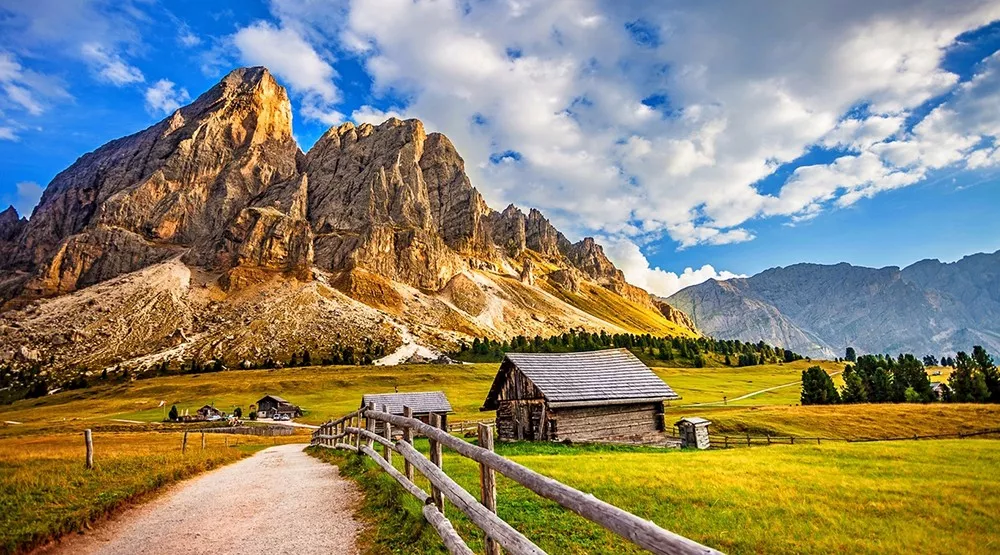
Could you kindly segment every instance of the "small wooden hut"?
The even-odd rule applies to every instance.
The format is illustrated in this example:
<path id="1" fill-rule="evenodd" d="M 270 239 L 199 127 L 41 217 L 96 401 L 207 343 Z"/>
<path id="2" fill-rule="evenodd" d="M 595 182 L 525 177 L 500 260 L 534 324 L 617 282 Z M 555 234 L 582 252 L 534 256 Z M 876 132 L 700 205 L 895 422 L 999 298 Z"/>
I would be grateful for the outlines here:
<path id="1" fill-rule="evenodd" d="M 663 431 L 663 401 L 679 399 L 678 395 L 627 349 L 610 349 L 600 351 L 565 353 L 507 353 L 481 411 L 495 410 L 498 436 L 504 440 L 599 441 L 631 440 L 648 437 Z"/>
<path id="2" fill-rule="evenodd" d="M 285 399 L 275 395 L 266 395 L 256 402 L 257 408 L 258 416 L 262 418 L 273 417 L 276 415 L 287 415 L 292 418 L 302 416 L 302 411 L 300 407 L 291 403 Z"/>
<path id="3" fill-rule="evenodd" d="M 369 403 L 374 403 L 379 411 L 384 405 L 390 414 L 402 416 L 404 406 L 410 407 L 413 412 L 413 417 L 425 423 L 429 423 L 431 413 L 441 415 L 442 427 L 447 429 L 447 415 L 452 412 L 452 408 L 444 393 L 440 391 L 426 392 L 387 393 L 381 394 L 364 394 L 361 403 L 361 408 L 367 407 Z"/>
<path id="4" fill-rule="evenodd" d="M 710 440 L 708 426 L 712 423 L 708 420 L 700 417 L 685 417 L 675 423 L 681 438 L 681 448 L 693 447 L 700 449 L 708 449 L 710 446 Z"/>

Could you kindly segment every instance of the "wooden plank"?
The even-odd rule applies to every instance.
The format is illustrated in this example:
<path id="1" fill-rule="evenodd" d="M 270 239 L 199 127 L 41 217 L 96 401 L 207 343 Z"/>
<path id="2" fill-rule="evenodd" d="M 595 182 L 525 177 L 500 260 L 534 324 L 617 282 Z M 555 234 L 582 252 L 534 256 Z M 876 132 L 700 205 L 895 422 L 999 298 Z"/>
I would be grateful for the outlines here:
<path id="1" fill-rule="evenodd" d="M 425 519 L 434 527 L 448 551 L 452 555 L 474 555 L 474 553 L 457 533 L 449 520 L 432 504 L 425 504 L 422 510 Z"/>
<path id="2" fill-rule="evenodd" d="M 430 439 L 429 446 L 429 452 L 430 460 L 437 468 L 443 468 L 443 455 L 441 443 L 434 439 Z M 444 512 L 443 497 L 442 492 L 432 484 L 432 489 L 431 494 L 435 504 L 440 511 Z M 437 429 L 441 428 L 441 419 L 439 414 L 432 413 L 429 418 L 431 426 Z"/>
<path id="3" fill-rule="evenodd" d="M 88 470 L 93 468 L 93 453 L 94 451 L 93 446 L 92 433 L 91 429 L 84 430 L 85 448 L 85 466 Z"/>
<path id="4" fill-rule="evenodd" d="M 412 446 L 413 440 L 413 429 L 407 426 L 403 428 L 403 436 L 402 440 Z M 413 466 L 408 460 L 404 460 L 404 474 L 411 482 L 414 478 Z M 413 415 L 412 407 L 407 406 L 403 406 L 403 414 L 405 418 L 412 419 Z"/>
<path id="5" fill-rule="evenodd" d="M 399 454 L 412 462 L 415 468 L 420 471 L 437 490 L 441 492 L 478 527 L 488 536 L 495 538 L 505 550 L 514 555 L 529 554 L 544 554 L 545 552 L 508 524 L 486 508 L 471 495 L 413 447 L 401 441 L 396 446 Z"/>
<path id="6" fill-rule="evenodd" d="M 384 421 L 389 421 L 398 426 L 410 425 L 418 432 L 434 439 L 472 460 L 484 464 L 542 496 L 555 502 L 654 553 L 668 555 L 718 554 L 718 551 L 666 530 L 653 523 L 543 475 L 489 451 L 470 444 L 414 419 L 407 419 L 399 416 L 383 414 L 375 416 Z M 405 444 L 397 444 L 401 450 Z"/>
<path id="7" fill-rule="evenodd" d="M 385 422 L 383 424 L 384 437 L 389 442 L 383 446 L 384 457 L 390 466 L 392 465 L 392 455 L 393 451 L 392 440 L 392 427 L 391 423 Z M 388 407 L 384 404 L 381 411 L 388 413 Z"/>
<path id="8" fill-rule="evenodd" d="M 495 514 L 497 512 L 496 507 L 497 497 L 495 471 L 487 465 L 480 463 L 481 503 L 489 510 Z M 494 451 L 494 426 L 481 423 L 478 426 L 478 442 L 480 447 L 489 451 Z M 485 545 L 485 555 L 500 555 L 500 548 L 496 540 L 488 536 Z"/>

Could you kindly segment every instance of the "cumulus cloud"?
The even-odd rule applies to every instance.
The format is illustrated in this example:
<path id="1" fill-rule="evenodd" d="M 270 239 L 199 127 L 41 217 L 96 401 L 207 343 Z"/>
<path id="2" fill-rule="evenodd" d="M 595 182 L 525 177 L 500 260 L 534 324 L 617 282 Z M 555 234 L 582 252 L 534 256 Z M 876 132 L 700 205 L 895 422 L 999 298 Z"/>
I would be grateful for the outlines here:
<path id="1" fill-rule="evenodd" d="M 81 54 L 90 64 L 95 76 L 100 80 L 120 87 L 130 84 L 142 82 L 146 79 L 138 68 L 127 63 L 116 53 L 108 50 L 98 43 L 90 42 L 81 45 Z"/>
<path id="2" fill-rule="evenodd" d="M 147 89 L 145 93 L 145 104 L 148 112 L 155 115 L 162 114 L 168 114 L 173 112 L 190 99 L 189 93 L 183 88 L 175 88 L 175 83 L 166 79 L 161 79 L 152 86 Z"/>
<path id="3" fill-rule="evenodd" d="M 957 36 L 1000 17 L 998 4 L 971 0 L 945 5 L 929 2 L 912 5 L 889 0 L 830 4 L 778 2 L 759 4 L 669 3 L 624 4 L 586 0 L 503 3 L 424 2 L 358 0 L 321 9 L 306 0 L 274 0 L 272 7 L 284 26 L 318 47 L 336 36 L 340 46 L 363 58 L 376 90 L 409 100 L 395 111 L 422 118 L 430 127 L 448 134 L 466 158 L 468 170 L 492 205 L 514 202 L 538 207 L 574 232 L 667 234 L 684 247 L 750 241 L 755 234 L 744 225 L 755 217 L 782 216 L 796 222 L 818 216 L 825 209 L 920 181 L 929 167 L 971 155 L 964 140 L 937 140 L 952 149 L 931 161 L 931 153 L 907 142 L 905 122 L 922 103 L 960 87 L 957 76 L 942 68 L 942 57 Z M 796 172 L 776 193 L 761 192 L 756 183 L 815 147 L 836 149 L 845 155 L 832 164 Z M 386 115 L 379 109 L 359 109 L 358 120 Z M 509 163 L 500 153 L 518 152 L 517 163 Z M 992 157 L 977 153 L 975 164 L 986 164 Z"/>
<path id="4" fill-rule="evenodd" d="M 725 280 L 746 276 L 726 271 L 716 271 L 714 267 L 707 264 L 698 269 L 687 268 L 680 274 L 662 270 L 658 267 L 652 267 L 637 245 L 628 239 L 611 239 L 603 240 L 606 254 L 613 263 L 623 271 L 628 281 L 658 296 L 667 297 L 686 287 L 698 284 L 710 279 Z"/>
<path id="5" fill-rule="evenodd" d="M 262 20 L 238 31 L 231 37 L 245 64 L 266 66 L 287 84 L 293 92 L 302 96 L 302 112 L 305 117 L 330 125 L 343 122 L 343 115 L 332 107 L 341 99 L 333 80 L 337 75 L 332 65 L 294 28 L 274 25 Z"/>
<path id="6" fill-rule="evenodd" d="M 27 69 L 23 67 L 16 56 L 8 52 L 0 52 L 0 88 L 3 92 L 1 100 L 12 106 L 25 111 L 31 115 L 40 115 L 45 111 L 49 102 L 55 100 L 63 100 L 71 98 L 69 94 L 57 79 Z"/>
<path id="7" fill-rule="evenodd" d="M 37 205 L 42 195 L 44 188 L 37 183 L 29 181 L 16 183 L 13 205 L 20 215 L 25 216 L 30 215 L 35 206 Z"/>

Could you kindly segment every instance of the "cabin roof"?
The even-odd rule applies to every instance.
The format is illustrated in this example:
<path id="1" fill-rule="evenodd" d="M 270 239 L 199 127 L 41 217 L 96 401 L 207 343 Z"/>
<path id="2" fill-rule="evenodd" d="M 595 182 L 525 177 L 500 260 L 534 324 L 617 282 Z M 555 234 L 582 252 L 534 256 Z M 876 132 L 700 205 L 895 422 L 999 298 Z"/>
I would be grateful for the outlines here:
<path id="1" fill-rule="evenodd" d="M 483 410 L 495 410 L 501 389 L 510 372 L 515 368 L 531 381 L 549 403 L 565 406 L 612 404 L 633 401 L 660 401 L 680 398 L 669 386 L 627 349 L 610 349 L 597 351 L 564 353 L 507 353 L 484 404 Z"/>
<path id="2" fill-rule="evenodd" d="M 686 417 L 677 421 L 674 425 L 678 425 L 684 423 L 689 423 L 697 426 L 698 425 L 708 425 L 712 422 L 704 418 L 698 417 Z"/>
<path id="3" fill-rule="evenodd" d="M 258 401 L 259 402 L 269 398 L 279 403 L 288 403 L 290 402 L 281 397 L 274 395 L 267 394 Z"/>
<path id="4" fill-rule="evenodd" d="M 408 406 L 412 409 L 414 414 L 435 413 L 448 413 L 452 411 L 451 405 L 443 392 L 439 391 L 425 392 L 388 393 L 380 394 L 364 394 L 361 403 L 361 408 L 366 407 L 369 402 L 375 402 L 376 408 L 380 410 L 382 406 L 386 405 L 390 414 L 397 415 L 403 415 L 403 406 Z"/>

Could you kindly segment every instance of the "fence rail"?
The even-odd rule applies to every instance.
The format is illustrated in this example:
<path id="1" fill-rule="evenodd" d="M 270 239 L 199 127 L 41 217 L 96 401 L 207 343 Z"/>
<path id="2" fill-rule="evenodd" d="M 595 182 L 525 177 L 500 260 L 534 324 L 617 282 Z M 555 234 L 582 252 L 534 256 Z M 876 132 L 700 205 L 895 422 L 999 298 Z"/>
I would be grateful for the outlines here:
<path id="1" fill-rule="evenodd" d="M 758 445 L 795 444 L 822 444 L 822 442 L 846 442 L 850 443 L 871 442 L 917 440 L 956 438 L 961 439 L 989 435 L 1000 435 L 1000 428 L 994 428 L 981 430 L 923 435 L 916 435 L 876 438 L 862 437 L 852 438 L 818 437 L 784 436 L 768 435 L 761 436 L 741 435 L 710 435 L 710 445 L 715 448 L 726 448 L 749 447 Z"/>
<path id="2" fill-rule="evenodd" d="M 470 444 L 441 429 L 440 418 L 432 414 L 430 425 L 412 417 L 412 412 L 404 407 L 404 416 L 393 415 L 372 405 L 321 425 L 312 435 L 312 445 L 347 450 L 370 458 L 398 482 L 404 489 L 423 503 L 423 515 L 438 533 L 449 552 L 454 555 L 473 553 L 444 515 L 443 508 L 445 498 L 470 519 L 487 536 L 486 555 L 498 555 L 501 547 L 512 555 L 545 553 L 537 545 L 496 515 L 495 473 L 499 473 L 539 495 L 553 501 L 650 552 L 661 554 L 714 554 L 718 551 L 666 530 L 653 523 L 496 454 L 493 450 L 494 425 L 478 422 L 479 446 Z M 442 470 L 442 446 L 480 464 L 480 496 L 479 501 Z M 427 437 L 430 443 L 430 458 L 424 456 L 411 445 L 415 433 Z M 413 482 L 413 469 L 420 472 L 431 484 L 431 493 L 426 492 Z M 404 458 L 404 473 L 397 470 L 391 462 L 394 453 Z M 402 430 L 402 440 L 394 441 L 393 429 Z M 381 434 L 376 433 L 376 421 L 381 423 Z M 381 447 L 381 454 L 375 448 L 375 443 Z"/>
<path id="3" fill-rule="evenodd" d="M 233 427 L 221 427 L 207 428 L 195 430 L 206 433 L 217 433 L 246 435 L 263 436 L 268 437 L 293 435 L 295 431 L 294 427 L 284 426 L 235 426 Z"/>

